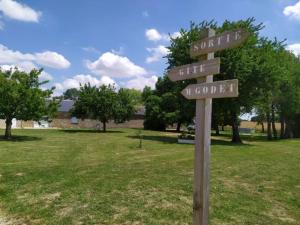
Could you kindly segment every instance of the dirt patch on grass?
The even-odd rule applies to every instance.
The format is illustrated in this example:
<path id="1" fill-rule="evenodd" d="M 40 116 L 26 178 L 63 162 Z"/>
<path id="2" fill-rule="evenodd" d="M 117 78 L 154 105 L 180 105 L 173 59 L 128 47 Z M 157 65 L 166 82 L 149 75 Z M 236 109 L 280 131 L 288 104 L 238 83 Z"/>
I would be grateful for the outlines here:
<path id="1" fill-rule="evenodd" d="M 70 215 L 73 211 L 73 208 L 71 207 L 65 207 L 61 208 L 58 212 L 58 215 L 61 217 L 65 217 Z"/>
<path id="2" fill-rule="evenodd" d="M 52 202 L 61 196 L 61 193 L 60 192 L 56 192 L 56 193 L 47 194 L 42 197 L 42 199 L 48 202 Z"/>
<path id="3" fill-rule="evenodd" d="M 235 180 L 229 179 L 222 179 L 221 182 L 223 183 L 224 187 L 225 187 L 229 190 L 232 190 L 243 189 L 249 192 L 254 192 L 256 191 L 254 186 L 248 183 L 243 182 Z"/>
<path id="4" fill-rule="evenodd" d="M 15 176 L 21 177 L 25 175 L 24 173 L 20 172 L 18 173 L 16 173 Z"/>
<path id="5" fill-rule="evenodd" d="M 278 203 L 274 203 L 276 204 L 273 204 L 271 209 L 265 214 L 268 216 L 272 218 L 275 218 L 280 220 L 284 222 L 291 223 L 297 222 L 296 221 L 296 220 L 290 216 L 285 208 Z"/>

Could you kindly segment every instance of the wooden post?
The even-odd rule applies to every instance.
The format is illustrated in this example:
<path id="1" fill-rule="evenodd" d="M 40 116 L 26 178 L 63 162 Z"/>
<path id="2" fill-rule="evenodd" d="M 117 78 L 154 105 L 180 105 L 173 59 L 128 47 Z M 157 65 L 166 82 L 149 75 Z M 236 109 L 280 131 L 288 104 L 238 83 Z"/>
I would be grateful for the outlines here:
<path id="1" fill-rule="evenodd" d="M 202 99 L 196 100 L 196 115 L 195 138 L 195 146 L 194 169 L 194 179 L 193 212 L 193 225 L 208 225 L 209 205 L 209 185 L 210 163 L 210 146 L 211 124 L 212 98 L 209 98 Z M 204 30 L 201 38 L 212 37 L 215 35 L 215 31 L 211 29 Z M 213 77 L 214 76 L 210 75 L 205 78 L 200 78 L 196 81 L 199 83 L 205 82 L 209 83 L 213 82 Z M 209 53 L 199 60 L 209 60 L 214 58 L 214 53 Z"/>

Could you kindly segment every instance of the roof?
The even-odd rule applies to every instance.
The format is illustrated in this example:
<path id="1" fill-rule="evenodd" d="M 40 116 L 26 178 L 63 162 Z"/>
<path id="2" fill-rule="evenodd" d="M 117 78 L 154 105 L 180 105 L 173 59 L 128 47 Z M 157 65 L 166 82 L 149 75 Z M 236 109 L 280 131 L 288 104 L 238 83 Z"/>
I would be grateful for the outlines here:
<path id="1" fill-rule="evenodd" d="M 62 100 L 60 103 L 58 110 L 58 112 L 71 112 L 69 111 L 73 108 L 74 104 L 74 101 L 72 100 Z"/>

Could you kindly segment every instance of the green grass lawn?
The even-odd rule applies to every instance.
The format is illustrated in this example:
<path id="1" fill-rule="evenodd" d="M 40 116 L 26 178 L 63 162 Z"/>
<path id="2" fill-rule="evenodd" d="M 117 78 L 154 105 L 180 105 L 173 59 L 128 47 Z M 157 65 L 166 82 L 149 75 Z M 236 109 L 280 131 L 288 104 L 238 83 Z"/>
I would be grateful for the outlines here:
<path id="1" fill-rule="evenodd" d="M 143 149 L 138 149 L 139 141 L 136 137 L 137 129 L 120 129 L 105 133 L 97 133 L 92 131 L 60 130 L 14 130 L 13 133 L 19 137 L 11 142 L 0 140 L 0 225 L 9 224 L 15 225 L 20 224 L 51 224 L 55 225 L 64 224 L 99 224 L 158 225 L 191 224 L 192 218 L 193 164 L 193 146 L 176 144 L 176 134 L 144 131 Z M 212 140 L 211 178 L 210 183 L 211 196 L 210 224 L 215 225 L 285 225 L 300 224 L 300 139 L 268 142 L 262 139 L 249 136 L 243 145 L 233 145 L 225 135 Z"/>

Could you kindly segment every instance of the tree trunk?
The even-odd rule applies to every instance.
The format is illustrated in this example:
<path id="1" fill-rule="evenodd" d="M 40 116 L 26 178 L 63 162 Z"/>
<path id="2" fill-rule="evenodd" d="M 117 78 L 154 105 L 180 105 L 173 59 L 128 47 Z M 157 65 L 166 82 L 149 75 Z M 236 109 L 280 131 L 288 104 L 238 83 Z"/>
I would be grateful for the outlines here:
<path id="1" fill-rule="evenodd" d="M 180 132 L 181 127 L 181 123 L 180 120 L 177 124 L 176 131 L 179 132 Z"/>
<path id="2" fill-rule="evenodd" d="M 106 132 L 106 121 L 104 121 L 103 124 L 103 132 Z"/>
<path id="3" fill-rule="evenodd" d="M 280 119 L 280 126 L 281 124 L 280 129 L 280 139 L 283 139 L 284 137 L 285 124 L 285 120 L 283 115 L 282 114 L 281 112 Z"/>
<path id="4" fill-rule="evenodd" d="M 266 114 L 267 124 L 267 134 L 268 140 L 272 140 L 272 136 L 271 123 L 270 113 L 268 110 Z"/>
<path id="5" fill-rule="evenodd" d="M 262 129 L 262 133 L 266 132 L 265 131 L 264 122 L 261 123 Z"/>
<path id="6" fill-rule="evenodd" d="M 6 118 L 6 126 L 5 135 L 5 139 L 11 139 L 12 135 L 11 131 L 12 125 L 12 119 L 8 118 L 7 120 Z"/>
<path id="7" fill-rule="evenodd" d="M 220 132 L 218 124 L 215 124 L 214 131 L 215 129 L 215 133 L 218 137 L 220 134 Z"/>
<path id="8" fill-rule="evenodd" d="M 272 125 L 273 137 L 275 139 L 277 139 L 277 133 L 275 121 L 275 108 L 274 104 L 272 104 L 271 109 L 271 121 Z"/>
<path id="9" fill-rule="evenodd" d="M 235 143 L 242 143 L 239 133 L 238 124 L 238 118 L 235 112 L 231 112 L 232 122 L 231 120 L 232 125 L 231 123 L 232 129 L 232 142 Z"/>
<path id="10" fill-rule="evenodd" d="M 223 124 L 221 130 L 224 131 L 224 126 Z"/>
<path id="11" fill-rule="evenodd" d="M 289 138 L 293 138 L 292 130 L 292 126 L 290 121 L 286 121 L 285 131 L 284 134 L 284 138 L 288 139 Z"/>

